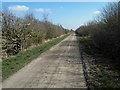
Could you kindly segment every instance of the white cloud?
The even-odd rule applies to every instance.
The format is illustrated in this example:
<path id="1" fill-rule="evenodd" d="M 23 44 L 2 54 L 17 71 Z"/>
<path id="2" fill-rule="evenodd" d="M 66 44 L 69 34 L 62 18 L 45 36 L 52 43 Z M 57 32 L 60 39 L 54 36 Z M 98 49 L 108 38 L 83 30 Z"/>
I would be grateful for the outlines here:
<path id="1" fill-rule="evenodd" d="M 85 23 L 81 23 L 80 26 L 83 26 L 84 24 Z"/>
<path id="2" fill-rule="evenodd" d="M 36 8 L 35 11 L 38 12 L 45 12 L 45 9 L 41 8 Z"/>
<path id="3" fill-rule="evenodd" d="M 47 9 L 41 8 L 36 8 L 35 11 L 38 12 L 46 12 L 50 14 L 52 13 L 51 10 L 52 9 L 46 8 Z"/>
<path id="4" fill-rule="evenodd" d="M 29 10 L 29 7 L 22 5 L 18 5 L 14 6 L 9 6 L 8 9 L 14 11 L 25 11 Z"/>
<path id="5" fill-rule="evenodd" d="M 101 11 L 95 11 L 92 13 L 96 15 L 101 14 Z"/>

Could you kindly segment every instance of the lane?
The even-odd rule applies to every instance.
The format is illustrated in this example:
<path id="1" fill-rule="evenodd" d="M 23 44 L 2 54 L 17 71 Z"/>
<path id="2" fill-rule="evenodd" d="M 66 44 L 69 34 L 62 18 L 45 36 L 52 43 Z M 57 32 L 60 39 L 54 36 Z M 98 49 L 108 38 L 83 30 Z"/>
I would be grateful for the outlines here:
<path id="1" fill-rule="evenodd" d="M 80 59 L 79 49 L 78 44 L 76 38 L 77 37 L 73 34 L 72 34 L 69 36 L 61 42 L 53 47 L 49 50 L 40 55 L 37 59 L 33 60 L 31 63 L 26 66 L 10 77 L 3 82 L 3 88 L 86 88 L 86 85 L 84 76 L 83 72 L 82 63 Z"/>

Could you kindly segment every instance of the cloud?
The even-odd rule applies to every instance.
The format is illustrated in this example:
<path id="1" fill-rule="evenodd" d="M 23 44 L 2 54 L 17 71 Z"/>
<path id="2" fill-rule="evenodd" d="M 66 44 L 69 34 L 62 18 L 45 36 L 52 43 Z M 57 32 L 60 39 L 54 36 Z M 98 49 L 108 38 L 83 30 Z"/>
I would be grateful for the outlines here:
<path id="1" fill-rule="evenodd" d="M 18 5 L 14 6 L 9 6 L 8 9 L 14 11 L 25 11 L 29 10 L 29 7 L 22 5 Z"/>
<path id="2" fill-rule="evenodd" d="M 85 23 L 81 23 L 80 26 L 83 26 L 84 24 Z"/>
<path id="3" fill-rule="evenodd" d="M 101 11 L 95 11 L 92 13 L 96 15 L 101 14 Z"/>
<path id="4" fill-rule="evenodd" d="M 46 12 L 50 14 L 52 13 L 51 9 L 47 8 L 46 9 L 42 8 L 36 8 L 35 11 L 38 12 Z"/>
<path id="5" fill-rule="evenodd" d="M 38 12 L 45 12 L 45 9 L 43 8 L 36 8 L 35 11 Z"/>

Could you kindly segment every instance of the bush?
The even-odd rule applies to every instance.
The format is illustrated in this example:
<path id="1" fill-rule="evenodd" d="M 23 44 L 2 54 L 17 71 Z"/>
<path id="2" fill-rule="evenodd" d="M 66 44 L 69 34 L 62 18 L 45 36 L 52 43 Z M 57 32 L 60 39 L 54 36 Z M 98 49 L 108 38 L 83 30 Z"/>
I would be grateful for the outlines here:
<path id="1" fill-rule="evenodd" d="M 51 39 L 66 33 L 66 31 L 68 31 L 69 30 L 64 31 L 66 30 L 60 25 L 56 25 L 51 22 L 48 21 L 48 17 L 44 17 L 46 18 L 42 21 L 38 21 L 40 20 L 36 19 L 32 13 L 29 13 L 24 16 L 24 18 L 20 18 L 14 15 L 10 12 L 3 12 L 2 15 L 2 50 L 4 58 L 9 56 L 17 54 L 19 52 L 24 50 L 25 49 L 29 48 L 30 46 L 37 45 L 41 44 L 44 40 Z"/>
<path id="2" fill-rule="evenodd" d="M 81 36 L 89 36 L 89 39 L 90 37 L 92 41 L 95 46 L 96 47 L 101 51 L 104 56 L 110 58 L 114 59 L 118 62 L 120 62 L 119 60 L 120 58 L 120 31 L 118 27 L 119 27 L 119 21 L 118 21 L 120 17 L 120 9 L 118 9 L 119 7 L 117 2 L 115 3 L 108 3 L 108 5 L 107 6 L 103 8 L 101 15 L 100 14 L 96 21 L 92 21 L 81 27 L 76 30 L 76 33 L 80 35 Z"/>

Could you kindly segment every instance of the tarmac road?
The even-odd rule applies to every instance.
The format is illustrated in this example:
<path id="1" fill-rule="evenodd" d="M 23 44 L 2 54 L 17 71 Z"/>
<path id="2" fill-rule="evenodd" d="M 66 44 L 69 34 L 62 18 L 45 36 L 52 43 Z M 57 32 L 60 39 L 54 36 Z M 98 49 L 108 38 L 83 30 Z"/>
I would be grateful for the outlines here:
<path id="1" fill-rule="evenodd" d="M 75 34 L 72 34 L 58 44 L 54 46 L 49 50 L 40 55 L 40 56 L 31 62 L 13 75 L 5 80 L 2 85 L 3 88 L 86 88 L 85 76 L 84 78 L 82 63 L 80 57 L 79 49 Z"/>

